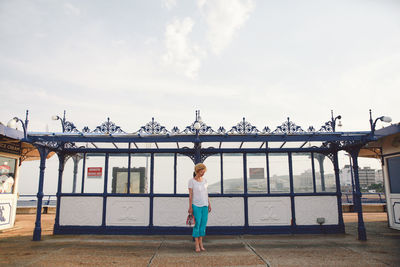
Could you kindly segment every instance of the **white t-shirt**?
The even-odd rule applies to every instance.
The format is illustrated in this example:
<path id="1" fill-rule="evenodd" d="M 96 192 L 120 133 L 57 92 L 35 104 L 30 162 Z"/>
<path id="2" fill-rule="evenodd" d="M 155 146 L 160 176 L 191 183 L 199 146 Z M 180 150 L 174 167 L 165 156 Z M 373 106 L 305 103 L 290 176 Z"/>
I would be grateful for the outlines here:
<path id="1" fill-rule="evenodd" d="M 189 180 L 188 184 L 188 188 L 192 188 L 193 192 L 193 195 L 192 204 L 199 207 L 208 206 L 208 193 L 207 189 L 208 185 L 207 181 L 204 177 L 201 182 L 197 181 L 193 178 Z"/>

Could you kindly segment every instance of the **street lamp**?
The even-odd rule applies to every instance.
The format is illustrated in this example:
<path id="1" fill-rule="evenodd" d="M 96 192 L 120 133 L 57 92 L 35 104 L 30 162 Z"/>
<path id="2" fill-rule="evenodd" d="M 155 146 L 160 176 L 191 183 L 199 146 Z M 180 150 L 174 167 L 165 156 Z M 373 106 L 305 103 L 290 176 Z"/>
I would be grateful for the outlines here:
<path id="1" fill-rule="evenodd" d="M 335 132 L 336 124 L 336 120 L 339 120 L 337 127 L 338 125 L 338 127 L 342 127 L 342 124 L 340 120 L 341 120 L 341 115 L 339 115 L 334 118 L 333 114 L 333 110 L 331 110 L 331 125 L 333 132 Z"/>
<path id="2" fill-rule="evenodd" d="M 196 117 L 195 122 L 193 126 L 197 133 L 200 130 L 202 121 L 200 114 L 200 111 L 198 110 L 196 110 Z"/>
<path id="3" fill-rule="evenodd" d="M 28 109 L 26 112 L 26 117 L 25 122 L 21 119 L 17 117 L 15 117 L 9 121 L 8 120 L 7 127 L 11 128 L 16 129 L 17 125 L 16 127 L 17 122 L 21 122 L 23 129 L 24 135 L 24 139 L 27 139 L 27 128 L 29 120 L 28 119 Z"/>
<path id="4" fill-rule="evenodd" d="M 66 121 L 65 116 L 66 112 L 64 109 L 64 115 L 62 119 L 60 116 L 54 115 L 52 116 L 52 120 L 60 120 L 62 127 L 62 132 L 65 132 L 65 119 Z"/>
<path id="5" fill-rule="evenodd" d="M 374 134 L 376 126 L 377 121 L 379 120 L 383 122 L 390 123 L 392 121 L 391 117 L 386 116 L 382 116 L 375 119 L 375 121 L 373 121 L 372 117 L 372 113 L 370 108 L 369 112 L 370 114 L 370 120 L 371 134 Z"/>
<path id="6" fill-rule="evenodd" d="M 199 134 L 202 124 L 202 123 L 199 110 L 196 110 L 196 114 L 195 123 L 194 121 L 193 127 L 195 130 L 195 135 L 196 137 L 194 141 L 195 158 L 195 162 L 196 164 L 200 162 L 201 162 L 201 143 L 199 138 Z"/>

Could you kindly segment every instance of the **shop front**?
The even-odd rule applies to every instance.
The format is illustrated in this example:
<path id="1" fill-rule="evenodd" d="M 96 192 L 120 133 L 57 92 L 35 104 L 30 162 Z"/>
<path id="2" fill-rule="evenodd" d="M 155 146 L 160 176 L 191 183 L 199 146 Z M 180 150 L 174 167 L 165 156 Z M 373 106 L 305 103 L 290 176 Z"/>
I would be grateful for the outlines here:
<path id="1" fill-rule="evenodd" d="M 367 157 L 380 159 L 382 164 L 386 201 L 389 227 L 400 230 L 400 124 L 395 124 L 375 131 L 375 136 L 379 139 L 376 141 L 368 144 L 360 151 L 360 157 Z"/>
<path id="2" fill-rule="evenodd" d="M 23 136 L 22 132 L 0 125 L 0 230 L 8 229 L 14 226 L 16 211 L 18 192 L 18 176 L 20 163 L 21 147 L 20 140 Z"/>

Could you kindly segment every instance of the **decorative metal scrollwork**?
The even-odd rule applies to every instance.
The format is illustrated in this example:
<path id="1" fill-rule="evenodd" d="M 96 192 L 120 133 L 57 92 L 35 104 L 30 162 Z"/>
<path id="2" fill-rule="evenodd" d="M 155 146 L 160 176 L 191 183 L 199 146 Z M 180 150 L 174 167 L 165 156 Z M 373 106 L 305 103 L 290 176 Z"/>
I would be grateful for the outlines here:
<path id="1" fill-rule="evenodd" d="M 285 122 L 280 126 L 277 127 L 276 130 L 273 131 L 273 133 L 282 134 L 289 134 L 298 133 L 302 133 L 305 131 L 299 126 L 298 126 L 289 119 L 291 118 L 288 117 L 286 122 Z"/>
<path id="2" fill-rule="evenodd" d="M 165 127 L 160 125 L 159 123 L 154 120 L 154 117 L 153 117 L 151 122 L 147 123 L 144 127 L 143 125 L 138 132 L 139 133 L 143 133 L 155 135 L 153 134 L 166 134 L 169 132 Z"/>
<path id="3" fill-rule="evenodd" d="M 200 127 L 198 131 L 199 134 L 212 134 L 216 132 L 211 128 L 211 127 L 207 125 L 203 122 L 197 122 L 200 123 Z M 196 130 L 194 125 L 195 125 L 196 121 L 189 126 L 186 127 L 181 133 L 187 134 L 192 133 L 192 134 L 196 134 Z"/>
<path id="4" fill-rule="evenodd" d="M 73 123 L 68 121 L 65 121 L 64 124 L 64 132 L 67 133 L 80 133 L 79 131 Z"/>
<path id="5" fill-rule="evenodd" d="M 301 133 L 307 134 L 320 133 L 326 132 L 328 133 L 336 131 L 334 123 L 336 119 L 340 119 L 340 116 L 333 118 L 332 116 L 332 120 L 327 122 L 317 131 L 313 126 L 309 126 L 306 131 L 288 119 L 283 124 L 279 126 L 273 131 L 268 127 L 266 125 L 261 131 L 247 121 L 245 118 L 236 125 L 232 127 L 228 132 L 222 125 L 216 132 L 209 126 L 202 122 L 199 111 L 196 111 L 196 120 L 189 126 L 188 126 L 181 131 L 176 125 L 170 131 L 152 118 L 150 122 L 140 128 L 135 134 L 164 135 L 186 135 L 190 134 L 217 135 L 269 135 L 294 134 Z M 107 121 L 98 126 L 94 130 L 90 130 L 88 126 L 85 126 L 80 132 L 72 122 L 65 120 L 65 114 L 62 121 L 64 133 L 88 134 L 95 133 L 107 134 L 122 133 L 127 133 L 118 126 L 107 117 Z"/>
<path id="6" fill-rule="evenodd" d="M 324 125 L 320 128 L 319 132 L 333 132 L 332 121 L 329 121 L 324 124 L 326 125 Z"/>
<path id="7" fill-rule="evenodd" d="M 306 131 L 311 132 L 315 132 L 316 131 L 314 127 L 313 126 L 309 126 L 308 130 Z"/>
<path id="8" fill-rule="evenodd" d="M 179 128 L 176 126 L 174 126 L 171 131 L 172 134 L 179 134 L 180 132 Z"/>
<path id="9" fill-rule="evenodd" d="M 72 148 L 76 148 L 76 147 L 75 143 L 67 142 L 68 143 L 64 143 L 64 148 L 67 149 Z"/>
<path id="10" fill-rule="evenodd" d="M 224 127 L 222 126 L 218 128 L 217 133 L 220 134 L 226 134 L 226 131 Z"/>
<path id="11" fill-rule="evenodd" d="M 266 126 L 267 127 L 264 127 L 263 131 L 262 129 L 262 134 L 269 134 L 271 132 L 270 128 Z"/>
<path id="12" fill-rule="evenodd" d="M 82 129 L 82 133 L 90 133 L 90 130 L 88 126 L 86 126 Z"/>
<path id="13" fill-rule="evenodd" d="M 95 133 L 109 134 L 120 133 L 125 133 L 123 130 L 108 118 L 106 119 L 108 120 L 101 125 L 96 127 L 96 129 L 92 132 Z"/>
<path id="14" fill-rule="evenodd" d="M 60 148 L 61 148 L 62 144 L 61 142 L 53 141 L 39 141 L 35 142 L 35 144 L 43 146 L 48 148 L 52 150 L 56 150 Z"/>
<path id="15" fill-rule="evenodd" d="M 234 134 L 234 133 L 241 134 L 252 134 L 261 132 L 257 129 L 257 128 L 246 121 L 244 117 L 243 116 L 243 121 L 238 123 L 237 125 L 232 127 L 232 129 L 227 133 Z"/>

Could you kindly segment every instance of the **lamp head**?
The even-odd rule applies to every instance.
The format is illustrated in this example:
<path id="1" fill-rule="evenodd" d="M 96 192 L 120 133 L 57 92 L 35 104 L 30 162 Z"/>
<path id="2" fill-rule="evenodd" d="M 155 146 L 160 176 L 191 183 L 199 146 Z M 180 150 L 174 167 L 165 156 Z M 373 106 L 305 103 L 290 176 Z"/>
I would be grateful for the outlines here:
<path id="1" fill-rule="evenodd" d="M 382 116 L 381 118 L 380 116 L 380 120 L 384 122 L 389 123 L 392 121 L 391 117 L 386 116 Z"/>
<path id="2" fill-rule="evenodd" d="M 13 119 L 9 120 L 7 124 L 7 127 L 15 129 L 17 129 L 17 121 L 14 117 Z"/>
<path id="3" fill-rule="evenodd" d="M 52 118 L 52 120 L 56 120 L 60 119 L 60 117 L 56 115 L 53 115 Z"/>
<path id="4" fill-rule="evenodd" d="M 194 123 L 194 126 L 195 130 L 199 130 L 201 127 L 200 123 L 197 121 Z"/>
<path id="5" fill-rule="evenodd" d="M 340 120 L 339 121 L 337 126 L 339 127 L 342 127 L 343 126 Z"/>

